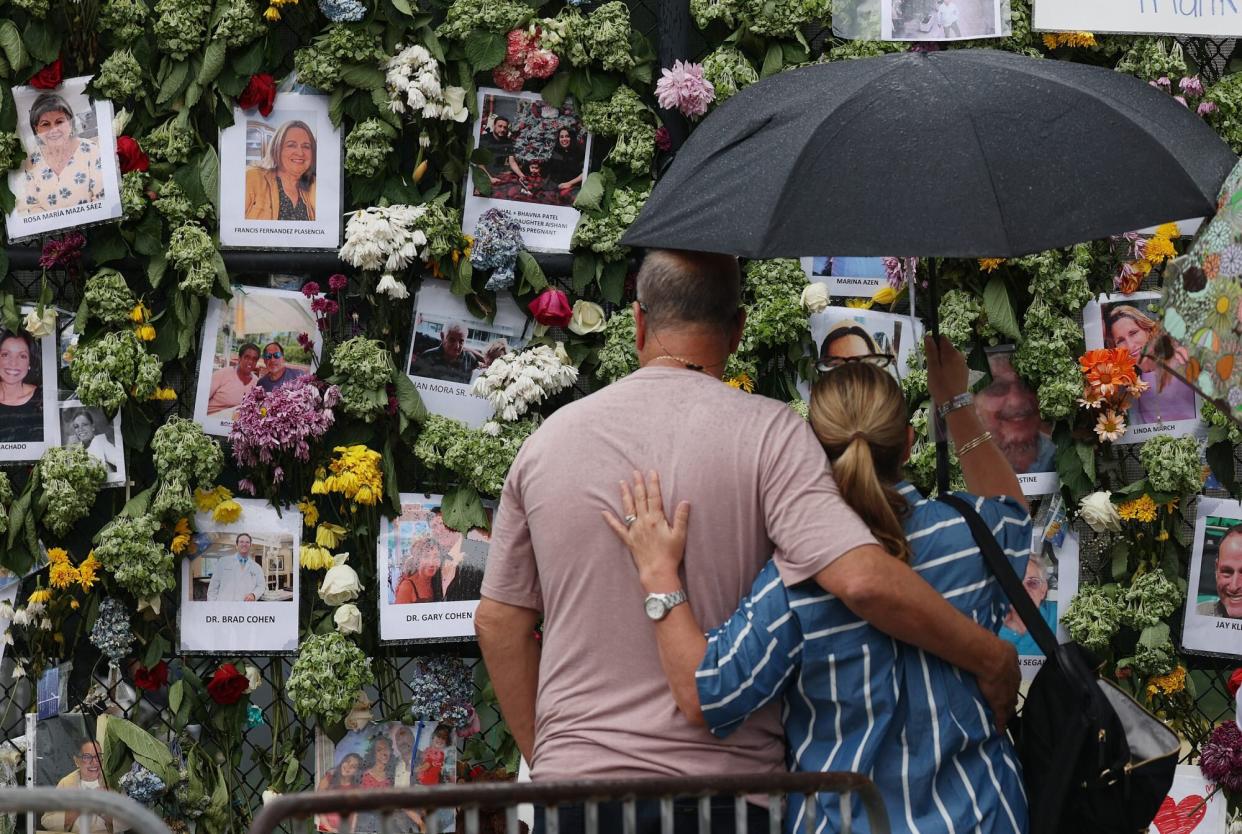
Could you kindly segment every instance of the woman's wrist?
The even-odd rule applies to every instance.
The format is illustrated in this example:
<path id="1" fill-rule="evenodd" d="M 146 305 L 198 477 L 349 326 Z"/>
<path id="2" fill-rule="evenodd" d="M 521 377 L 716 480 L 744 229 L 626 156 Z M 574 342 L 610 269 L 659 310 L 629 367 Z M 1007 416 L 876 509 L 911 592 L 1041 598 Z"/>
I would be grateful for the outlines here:
<path id="1" fill-rule="evenodd" d="M 641 586 L 646 593 L 672 593 L 682 589 L 683 585 L 676 569 L 669 570 L 661 568 L 640 571 L 639 577 Z"/>

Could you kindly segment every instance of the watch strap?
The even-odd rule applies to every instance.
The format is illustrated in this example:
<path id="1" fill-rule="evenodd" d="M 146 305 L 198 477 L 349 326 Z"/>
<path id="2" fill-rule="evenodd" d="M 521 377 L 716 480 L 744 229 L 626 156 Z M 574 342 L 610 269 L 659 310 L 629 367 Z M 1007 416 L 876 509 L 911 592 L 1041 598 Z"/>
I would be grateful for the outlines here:
<path id="1" fill-rule="evenodd" d="M 968 391 L 959 394 L 942 403 L 937 406 L 937 414 L 942 420 L 950 413 L 960 408 L 973 404 L 974 400 L 974 395 Z"/>
<path id="2" fill-rule="evenodd" d="M 676 591 L 668 593 L 651 593 L 646 596 L 645 601 L 645 605 L 653 601 L 658 601 L 664 609 L 659 617 L 653 619 L 662 619 L 676 606 L 687 601 L 688 598 L 685 589 L 680 589 Z"/>

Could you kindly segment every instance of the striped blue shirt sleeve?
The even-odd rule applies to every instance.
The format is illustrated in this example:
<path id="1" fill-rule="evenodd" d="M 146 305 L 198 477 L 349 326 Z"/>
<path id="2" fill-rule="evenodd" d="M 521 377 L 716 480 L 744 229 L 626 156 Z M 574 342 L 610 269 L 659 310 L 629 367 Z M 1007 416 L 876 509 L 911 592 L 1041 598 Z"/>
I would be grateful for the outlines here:
<path id="1" fill-rule="evenodd" d="M 773 562 L 769 561 L 736 611 L 725 623 L 707 634 L 707 650 L 695 676 L 703 714 L 711 733 L 722 738 L 730 734 L 751 714 L 777 698 L 795 678 L 802 651 L 802 636 L 798 621 L 791 609 L 788 593 Z"/>
<path id="2" fill-rule="evenodd" d="M 1028 511 L 1014 499 L 1006 496 L 991 498 L 986 498 L 958 492 L 957 496 L 973 505 L 992 533 L 1014 570 L 1020 577 L 1024 574 L 1030 553 L 1033 523 Z"/>

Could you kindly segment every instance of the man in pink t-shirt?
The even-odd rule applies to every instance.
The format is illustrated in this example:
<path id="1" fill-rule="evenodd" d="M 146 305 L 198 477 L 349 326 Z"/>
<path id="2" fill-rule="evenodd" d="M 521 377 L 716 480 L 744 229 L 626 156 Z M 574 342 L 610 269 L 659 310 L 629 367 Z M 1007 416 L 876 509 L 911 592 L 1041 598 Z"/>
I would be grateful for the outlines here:
<path id="1" fill-rule="evenodd" d="M 769 556 L 775 559 L 786 585 L 813 579 L 878 628 L 974 673 L 998 716 L 1007 717 L 1016 698 L 1018 671 L 1013 648 L 960 614 L 903 563 L 884 552 L 838 494 L 824 453 L 806 422 L 784 403 L 735 390 L 720 382 L 726 359 L 737 347 L 744 324 L 737 261 L 725 256 L 656 250 L 648 255 L 639 274 L 635 316 L 639 371 L 556 412 L 527 440 L 508 475 L 497 514 L 475 625 L 502 712 L 536 780 L 591 777 L 745 774 L 784 769 L 784 747 L 776 704 L 723 741 L 688 723 L 677 709 L 659 662 L 651 617 L 678 599 L 644 600 L 629 554 L 603 522 L 604 509 L 621 515 L 618 483 L 635 470 L 658 469 L 669 502 L 689 501 L 696 511 L 686 550 L 684 593 L 706 629 L 727 619 Z M 533 633 L 541 616 L 544 624 L 541 644 Z"/>

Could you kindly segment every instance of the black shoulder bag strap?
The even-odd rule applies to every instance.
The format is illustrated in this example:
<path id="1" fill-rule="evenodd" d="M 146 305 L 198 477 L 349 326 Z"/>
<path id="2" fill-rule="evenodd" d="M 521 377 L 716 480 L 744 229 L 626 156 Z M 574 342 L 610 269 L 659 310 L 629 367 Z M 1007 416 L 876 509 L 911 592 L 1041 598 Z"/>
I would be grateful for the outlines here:
<path id="1" fill-rule="evenodd" d="M 1058 655 L 1056 637 L 1037 609 L 986 523 L 970 503 L 953 494 L 943 493 L 938 496 L 938 500 L 956 509 L 964 518 L 985 561 L 1031 635 L 1046 657 L 1054 657 Z"/>

